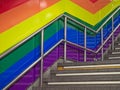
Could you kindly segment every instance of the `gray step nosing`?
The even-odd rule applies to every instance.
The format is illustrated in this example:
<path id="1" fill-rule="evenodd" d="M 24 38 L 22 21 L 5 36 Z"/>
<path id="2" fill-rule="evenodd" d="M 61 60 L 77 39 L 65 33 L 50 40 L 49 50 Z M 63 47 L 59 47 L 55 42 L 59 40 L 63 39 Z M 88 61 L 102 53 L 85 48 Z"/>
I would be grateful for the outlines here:
<path id="1" fill-rule="evenodd" d="M 51 74 L 57 74 L 70 73 L 87 73 L 91 72 L 89 73 L 94 72 L 120 72 L 120 69 L 118 68 L 114 68 L 110 69 L 112 68 L 109 68 L 105 69 L 99 69 L 95 70 L 97 69 L 89 70 L 85 70 L 87 69 L 81 70 L 62 70 L 58 71 L 60 70 L 55 70 L 51 71 Z"/>
<path id="2" fill-rule="evenodd" d="M 109 56 L 109 59 L 120 59 L 120 57 L 118 56 Z"/>
<path id="3" fill-rule="evenodd" d="M 120 72 L 93 72 L 95 73 L 91 72 L 93 73 L 72 73 L 60 74 L 56 74 L 56 76 L 76 76 L 89 75 L 87 76 L 92 75 L 114 75 L 119 74 L 120 76 Z"/>
<path id="4" fill-rule="evenodd" d="M 52 82 L 81 82 L 92 81 L 90 82 L 95 81 L 120 81 L 120 76 L 116 75 L 111 76 L 109 75 L 107 76 L 75 76 L 61 77 L 57 77 L 51 78 L 44 80 L 45 83 Z"/>
<path id="5" fill-rule="evenodd" d="M 120 84 L 120 81 L 88 81 L 84 82 L 48 82 L 48 85 L 77 85 L 75 84 L 82 85 L 97 85 L 102 84 L 106 85 L 115 84 Z"/>
<path id="6" fill-rule="evenodd" d="M 63 68 L 67 69 L 67 68 L 71 69 L 69 68 L 91 68 L 104 67 L 109 67 L 116 66 L 120 66 L 120 64 L 105 64 L 103 65 L 91 65 L 79 66 L 64 66 Z"/>
<path id="7" fill-rule="evenodd" d="M 120 54 L 120 52 L 112 52 L 112 54 Z"/>

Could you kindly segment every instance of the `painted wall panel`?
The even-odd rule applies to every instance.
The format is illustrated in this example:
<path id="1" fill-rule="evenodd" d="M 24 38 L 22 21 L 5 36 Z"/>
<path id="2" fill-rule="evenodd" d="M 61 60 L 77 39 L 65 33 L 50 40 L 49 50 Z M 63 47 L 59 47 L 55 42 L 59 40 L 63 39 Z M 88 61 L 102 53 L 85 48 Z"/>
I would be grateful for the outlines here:
<path id="1" fill-rule="evenodd" d="M 83 33 L 81 32 L 80 34 L 80 31 L 76 32 L 78 30 L 73 30 L 69 28 L 68 27 L 69 31 L 68 29 L 68 36 L 69 34 L 68 39 L 69 40 L 75 43 L 83 46 L 84 45 L 83 42 L 84 36 L 83 38 Z M 63 38 L 63 34 L 63 30 L 58 30 L 61 31 L 57 33 L 50 38 L 46 41 L 43 43 L 45 44 L 44 48 L 44 52 L 46 52 L 48 50 L 60 40 Z M 92 36 L 88 36 L 87 38 L 88 39 L 86 40 L 90 42 L 87 42 L 87 47 L 93 49 L 98 45 L 100 44 L 100 34 L 97 34 L 96 37 Z M 9 58 L 5 57 L 8 59 L 4 59 L 1 61 L 1 67 L 4 66 L 2 67 L 7 69 L 9 67 L 3 67 L 6 65 L 3 63 L 7 63 L 6 62 L 10 64 L 9 66 L 13 64 L 14 63 L 15 63 L 14 59 L 13 61 L 11 64 L 8 62 L 12 62 L 9 60 L 10 58 L 10 56 L 8 56 Z M 36 38 L 36 43 L 38 43 L 36 45 L 38 46 L 40 42 L 39 40 L 40 36 L 36 36 L 39 38 Z M 17 60 L 19 60 L 15 58 L 15 57 L 13 58 Z M 107 37 L 109 34 L 111 33 L 107 34 Z M 2 69 L 3 71 L 6 69 Z M 104 29 L 107 30 L 107 29 L 108 28 Z M 110 31 L 109 28 L 108 31 Z M 29 42 L 28 46 L 30 44 Z M 62 34 L 62 35 L 58 35 L 61 34 Z M 57 39 L 56 37 L 57 34 Z M 35 42 L 31 42 L 34 43 L 35 43 Z M 5 60 L 7 61 L 2 61 Z M 71 34 L 72 32 L 72 36 Z M 95 43 L 96 41 L 96 45 Z"/>
<path id="2" fill-rule="evenodd" d="M 0 47 L 2 47 L 0 50 L 0 54 L 22 40 L 27 37 L 40 28 L 47 24 L 58 16 L 64 13 L 68 13 L 71 17 L 88 26 L 96 30 L 100 27 L 111 14 L 118 8 L 119 4 L 119 0 L 116 3 L 114 0 L 110 2 L 99 5 L 104 7 L 94 8 L 99 10 L 97 11 L 89 12 L 91 11 L 87 9 L 88 11 L 84 10 L 82 6 L 79 6 L 79 5 L 72 2 L 73 1 L 78 1 L 76 0 L 61 0 L 58 2 L 56 2 L 60 0 L 54 0 L 55 1 L 54 5 L 42 11 L 38 4 L 42 5 L 40 4 L 42 3 L 37 3 L 39 9 L 34 9 L 39 11 L 36 15 L 33 9 L 29 10 L 32 11 L 31 17 L 22 18 L 21 21 L 17 19 L 20 22 L 14 22 L 15 18 L 14 19 L 14 20 L 10 17 L 8 16 L 10 20 L 10 21 L 6 18 L 1 18 L 2 14 L 7 16 L 6 12 L 9 12 L 8 14 L 13 17 L 15 13 L 13 9 L 20 7 L 21 5 L 25 4 L 25 0 L 21 0 L 18 4 L 17 0 L 15 5 L 14 0 L 12 0 L 12 1 L 7 4 L 9 4 L 12 2 L 11 6 L 6 7 L 5 5 L 3 9 L 1 10 L 5 11 L 6 10 L 7 11 L 0 15 L 0 22 L 8 20 L 13 26 L 11 26 L 11 28 L 6 25 L 4 25 L 7 29 L 3 32 L 2 33 L 0 37 L 0 42 L 2 42 Z M 40 39 L 41 35 L 39 34 L 38 34 L 25 43 L 8 55 L 0 60 L 0 72 L 0 89 L 1 89 L 15 78 L 40 57 L 40 50 L 41 52 L 40 46 L 41 42 Z M 56 21 L 50 25 L 46 28 L 45 27 L 44 42 L 44 53 L 46 52 L 52 47 L 59 41 L 64 38 L 64 33 L 63 35 L 64 29 L 64 24 L 62 19 Z M 84 34 L 84 28 L 81 26 L 69 20 L 68 22 L 67 33 L 67 40 L 68 40 L 76 44 L 84 46 L 84 37 L 83 32 Z M 61 44 L 57 47 L 44 58 L 44 71 L 48 69 L 59 57 L 63 58 L 63 44 Z M 30 84 L 27 84 L 33 82 L 35 81 L 37 77 L 32 74 L 36 73 L 40 73 L 37 71 L 35 71 L 35 67 L 34 67 L 19 80 L 9 89 L 13 90 L 20 87 L 20 84 L 27 83 L 26 85 L 23 85 L 22 90 L 26 89 Z M 68 46 L 67 44 L 67 58 L 71 60 L 75 60 L 82 61 L 84 60 L 84 51 L 81 49 L 77 47 L 73 46 L 69 44 Z M 100 37 L 101 39 L 100 33 L 96 34 L 94 34 L 89 31 L 87 33 L 87 48 L 89 48 L 95 50 L 100 47 Z M 110 34 L 112 30 L 112 23 L 110 19 L 105 26 L 104 24 L 103 31 L 104 29 L 104 39 L 106 39 Z M 87 52 L 87 61 L 92 61 L 95 59 L 92 57 L 100 58 L 101 56 L 100 52 L 96 55 L 90 52 Z M 118 13 L 114 15 L 114 28 L 118 25 L 120 24 L 120 12 L 116 12 Z M 111 43 L 111 37 L 110 39 L 104 46 L 104 51 L 108 48 Z M 120 29 L 118 27 L 118 32 L 114 33 L 116 37 Z M 5 30 L 5 28 L 0 28 L 0 31 Z M 33 3 L 35 1 L 41 1 L 39 0 L 33 0 Z M 11 10 L 13 10 L 13 13 L 11 13 L 10 14 Z M 27 15 L 29 13 L 24 13 L 24 15 L 26 14 Z M 31 77 L 33 78 L 29 78 L 29 75 Z M 105 8 L 105 4 L 107 5 Z M 11 21 L 13 20 L 13 24 Z M 53 3 L 49 4 L 52 5 Z M 96 5 L 95 2 L 94 5 Z M 2 23 L 1 26 L 3 26 Z M 8 0 L 3 0 L 6 1 Z M 52 1 L 47 1 L 50 2 Z"/>
<path id="3" fill-rule="evenodd" d="M 83 9 L 81 6 L 78 6 L 70 0 L 62 0 L 56 3 L 52 6 L 51 7 L 46 9 L 42 12 L 41 12 L 38 14 L 36 14 L 33 16 L 9 29 L 5 32 L 1 34 L 1 36 L 0 41 L 6 45 L 0 44 L 2 48 L 0 48 L 2 50 L 0 50 L 1 52 L 0 53 L 2 53 L 9 49 L 10 48 L 14 45 L 27 37 L 37 30 L 45 25 L 49 22 L 65 12 L 66 12 L 78 18 L 94 27 L 97 24 L 103 20 L 103 18 L 108 18 L 107 15 L 109 14 L 119 6 L 119 2 L 120 2 L 119 0 L 116 1 L 116 0 L 111 1 L 110 4 L 109 4 L 96 13 L 94 14 L 92 14 Z M 48 18 L 46 19 L 47 16 L 50 16 L 49 20 Z M 5 38 L 6 38 L 9 37 L 9 39 L 5 40 Z M 64 7 L 60 7 L 63 5 L 64 5 Z M 13 33 L 13 32 L 17 34 L 16 35 L 14 34 Z M 1 31 L 3 28 L 0 29 Z M 13 41 L 10 43 L 8 42 Z M 44 17 L 44 18 L 42 17 L 43 15 Z M 8 18 L 7 21 L 9 21 Z M 14 39 L 18 38 L 17 39 L 17 40 Z M 55 10 L 58 9 L 60 10 Z M 39 23 L 42 22 L 41 24 Z M 2 17 L 1 19 L 3 19 Z M 4 19 L 3 21 L 5 21 Z M 35 22 L 35 26 L 34 24 Z M 70 8 L 67 8 L 68 7 Z M 30 23 L 31 22 L 33 23 Z"/>

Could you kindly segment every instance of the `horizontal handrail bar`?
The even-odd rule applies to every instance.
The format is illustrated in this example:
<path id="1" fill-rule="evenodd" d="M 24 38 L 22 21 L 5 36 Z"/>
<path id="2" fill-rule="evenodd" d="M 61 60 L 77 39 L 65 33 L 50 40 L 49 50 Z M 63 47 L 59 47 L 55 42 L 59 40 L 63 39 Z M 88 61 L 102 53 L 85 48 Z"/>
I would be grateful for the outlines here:
<path id="1" fill-rule="evenodd" d="M 83 48 L 81 49 L 87 50 L 91 52 L 96 53 L 94 50 L 87 48 L 86 48 L 83 46 L 73 43 L 69 41 L 66 41 L 66 42 L 78 47 Z"/>
<path id="2" fill-rule="evenodd" d="M 84 27 L 85 29 L 85 27 L 91 31 L 95 33 L 96 33 L 95 30 L 92 29 L 85 25 L 74 19 L 69 16 L 64 14 L 64 16 L 71 20 Z"/>

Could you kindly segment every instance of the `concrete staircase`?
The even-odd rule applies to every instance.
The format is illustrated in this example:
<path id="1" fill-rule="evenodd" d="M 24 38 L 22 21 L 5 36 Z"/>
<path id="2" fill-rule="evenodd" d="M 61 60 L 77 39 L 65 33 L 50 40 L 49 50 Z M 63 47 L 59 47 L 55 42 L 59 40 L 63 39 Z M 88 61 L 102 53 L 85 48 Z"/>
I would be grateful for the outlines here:
<path id="1" fill-rule="evenodd" d="M 58 63 L 58 65 L 57 70 L 51 70 L 49 78 L 45 78 L 43 82 L 43 87 L 33 87 L 33 90 L 120 90 L 120 40 L 118 39 L 115 43 L 115 49 L 113 50 L 109 50 L 107 54 L 108 55 L 105 55 L 104 61 L 100 61 L 84 62 L 74 62 Z"/>

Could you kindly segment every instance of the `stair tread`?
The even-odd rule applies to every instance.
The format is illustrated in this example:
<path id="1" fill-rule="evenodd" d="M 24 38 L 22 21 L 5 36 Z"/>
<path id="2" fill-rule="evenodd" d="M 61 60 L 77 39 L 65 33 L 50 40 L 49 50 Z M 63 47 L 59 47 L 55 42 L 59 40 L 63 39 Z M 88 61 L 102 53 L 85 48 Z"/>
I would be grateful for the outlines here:
<path id="1" fill-rule="evenodd" d="M 111 55 L 107 55 L 110 57 L 120 57 L 120 54 L 109 54 Z"/>
<path id="2" fill-rule="evenodd" d="M 120 52 L 119 48 L 118 50 L 116 49 L 114 50 L 109 50 L 109 52 Z"/>
<path id="3" fill-rule="evenodd" d="M 106 60 L 102 61 L 93 61 L 87 62 L 83 62 L 69 63 L 58 63 L 58 67 L 61 66 L 78 66 L 91 65 L 98 65 L 105 64 L 103 65 L 112 64 L 119 64 L 120 62 L 120 60 L 111 60 L 107 61 L 109 60 Z"/>
<path id="4" fill-rule="evenodd" d="M 47 78 L 43 79 L 44 84 L 43 85 L 42 90 L 119 90 L 120 86 L 120 57 L 119 59 L 120 53 L 120 42 L 118 41 L 116 41 L 115 44 L 115 49 L 113 50 L 109 50 L 108 53 L 104 59 L 104 61 L 97 61 L 79 62 L 70 62 L 58 63 L 58 70 L 52 70 L 50 74 L 51 74 L 49 78 Z M 93 59 L 94 57 L 94 55 L 90 53 L 87 53 L 87 59 L 89 58 Z M 39 86 L 32 90 L 40 90 Z M 87 68 L 85 69 L 78 69 L 74 70 L 74 68 Z M 105 48 L 109 47 L 107 46 L 103 47 Z M 66 68 L 70 68 L 72 70 L 70 70 Z M 60 68 L 63 68 L 63 70 L 61 69 L 60 71 Z M 80 55 L 84 55 L 84 52 L 83 54 Z M 100 52 L 99 55 L 101 55 Z M 82 57 L 83 59 L 85 58 L 83 57 Z M 111 42 L 110 40 L 109 42 Z M 89 69 L 90 68 L 92 69 Z"/>
<path id="5" fill-rule="evenodd" d="M 120 85 L 54 85 L 52 86 L 47 86 L 42 88 L 42 90 L 119 90 L 120 86 Z M 35 90 L 40 90 L 40 87 L 36 87 L 38 88 L 32 89 Z"/>
<path id="6" fill-rule="evenodd" d="M 53 78 L 45 79 L 44 82 L 80 82 L 93 81 L 120 81 L 120 74 L 118 75 L 89 75 L 75 76 L 57 76 Z"/>
<path id="7" fill-rule="evenodd" d="M 52 69 L 51 74 L 56 74 L 57 72 L 57 74 L 70 73 L 86 73 L 99 72 L 120 72 L 120 68 L 109 68 L 105 69 L 95 69 L 85 70 L 87 69 L 83 70 L 53 70 Z"/>

